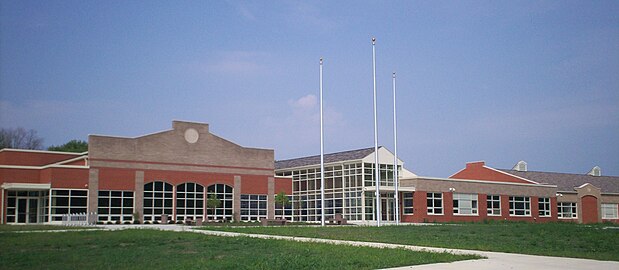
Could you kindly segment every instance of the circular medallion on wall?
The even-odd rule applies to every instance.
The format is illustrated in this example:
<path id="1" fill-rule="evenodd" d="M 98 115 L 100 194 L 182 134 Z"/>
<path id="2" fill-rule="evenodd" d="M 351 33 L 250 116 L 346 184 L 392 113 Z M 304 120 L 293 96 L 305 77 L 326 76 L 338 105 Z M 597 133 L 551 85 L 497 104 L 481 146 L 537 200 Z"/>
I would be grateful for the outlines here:
<path id="1" fill-rule="evenodd" d="M 192 128 L 190 128 L 186 130 L 184 134 L 185 139 L 188 143 L 192 143 L 192 144 L 197 142 L 199 138 L 199 134 L 198 131 Z"/>

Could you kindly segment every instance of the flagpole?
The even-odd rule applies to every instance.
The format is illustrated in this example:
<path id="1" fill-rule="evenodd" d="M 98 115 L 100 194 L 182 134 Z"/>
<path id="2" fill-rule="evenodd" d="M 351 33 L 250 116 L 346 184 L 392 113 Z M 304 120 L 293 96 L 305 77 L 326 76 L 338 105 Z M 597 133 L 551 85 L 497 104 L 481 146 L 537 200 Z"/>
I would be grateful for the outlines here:
<path id="1" fill-rule="evenodd" d="M 325 195 L 324 184 L 325 184 L 324 177 L 324 147 L 323 116 L 323 60 L 324 59 L 320 58 L 320 73 L 319 77 L 320 85 L 320 154 L 320 161 L 321 193 L 321 200 L 320 198 L 321 206 L 321 226 L 325 226 L 325 218 L 324 199 Z"/>
<path id="2" fill-rule="evenodd" d="M 373 93 L 374 107 L 373 105 L 374 113 L 374 144 L 375 152 L 374 150 L 375 160 L 375 169 L 376 201 L 376 205 L 375 209 L 376 215 L 376 225 L 380 226 L 381 221 L 381 217 L 380 192 L 380 168 L 378 156 L 378 143 L 377 120 L 377 107 L 376 74 L 376 66 L 375 47 L 376 39 L 372 37 L 372 47 L 373 69 Z"/>
<path id="3" fill-rule="evenodd" d="M 400 221 L 399 192 L 398 164 L 397 149 L 397 137 L 396 102 L 396 74 L 394 71 L 392 75 L 393 87 L 393 112 L 394 142 L 394 163 L 393 168 L 394 172 L 395 200 L 395 219 L 397 225 Z"/>

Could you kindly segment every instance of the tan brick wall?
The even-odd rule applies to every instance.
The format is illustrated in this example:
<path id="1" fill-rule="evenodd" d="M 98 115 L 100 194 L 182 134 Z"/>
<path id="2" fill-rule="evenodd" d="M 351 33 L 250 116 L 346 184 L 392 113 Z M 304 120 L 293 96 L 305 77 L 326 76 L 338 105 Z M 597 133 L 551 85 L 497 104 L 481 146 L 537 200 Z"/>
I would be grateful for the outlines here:
<path id="1" fill-rule="evenodd" d="M 601 203 L 615 203 L 619 204 L 619 193 L 618 195 L 602 194 Z"/>
<path id="2" fill-rule="evenodd" d="M 268 186 L 267 205 L 268 209 L 267 210 L 267 218 L 270 219 L 274 219 L 275 217 L 275 184 L 274 177 L 269 177 L 268 180 Z"/>
<path id="3" fill-rule="evenodd" d="M 88 212 L 98 212 L 98 196 L 99 184 L 98 186 L 99 180 L 99 173 L 98 169 L 90 169 L 89 171 L 88 190 Z"/>
<path id="4" fill-rule="evenodd" d="M 274 151 L 269 149 L 262 149 L 248 148 L 240 146 L 210 133 L 208 124 L 174 121 L 172 130 L 165 131 L 135 138 L 125 138 L 95 135 L 89 135 L 89 156 L 94 166 L 102 166 L 97 164 L 96 159 L 142 161 L 181 164 L 195 164 L 234 167 L 274 169 Z M 190 143 L 185 140 L 185 131 L 190 128 L 195 129 L 199 135 L 198 142 Z"/>
<path id="5" fill-rule="evenodd" d="M 135 207 L 134 212 L 138 213 L 140 217 L 140 222 L 144 222 L 143 213 L 143 207 L 144 199 L 143 195 L 144 191 L 144 172 L 142 171 L 136 171 L 135 174 L 135 184 L 134 201 Z"/>
<path id="6" fill-rule="evenodd" d="M 233 217 L 235 221 L 240 221 L 240 205 L 242 190 L 242 185 L 241 176 L 235 175 L 234 178 L 234 184 L 233 205 L 233 211 L 234 215 Z"/>

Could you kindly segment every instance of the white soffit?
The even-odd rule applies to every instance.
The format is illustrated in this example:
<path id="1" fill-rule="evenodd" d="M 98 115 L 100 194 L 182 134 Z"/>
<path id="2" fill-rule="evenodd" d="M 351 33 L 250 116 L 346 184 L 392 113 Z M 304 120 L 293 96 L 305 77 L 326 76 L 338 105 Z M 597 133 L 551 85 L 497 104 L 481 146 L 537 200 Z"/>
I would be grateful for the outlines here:
<path id="1" fill-rule="evenodd" d="M 0 186 L 4 189 L 11 190 L 47 190 L 51 188 L 51 184 L 47 184 L 29 183 L 5 183 Z"/>

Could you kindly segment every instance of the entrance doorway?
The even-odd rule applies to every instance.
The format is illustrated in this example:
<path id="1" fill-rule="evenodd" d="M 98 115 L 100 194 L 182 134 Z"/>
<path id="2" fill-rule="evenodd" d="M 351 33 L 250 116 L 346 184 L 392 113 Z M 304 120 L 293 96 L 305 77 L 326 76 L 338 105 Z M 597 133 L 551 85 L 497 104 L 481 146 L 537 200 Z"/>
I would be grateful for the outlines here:
<path id="1" fill-rule="evenodd" d="M 381 217 L 383 221 L 395 221 L 395 199 L 393 198 L 393 194 L 390 193 L 385 196 L 381 194 Z"/>
<path id="2" fill-rule="evenodd" d="M 7 223 L 29 224 L 34 223 L 41 223 L 45 222 L 45 205 L 47 192 L 31 191 L 12 191 L 8 191 L 6 213 L 6 219 Z"/>
<path id="3" fill-rule="evenodd" d="M 17 223 L 39 223 L 39 217 L 38 213 L 39 199 L 37 198 L 23 198 L 17 197 Z"/>

